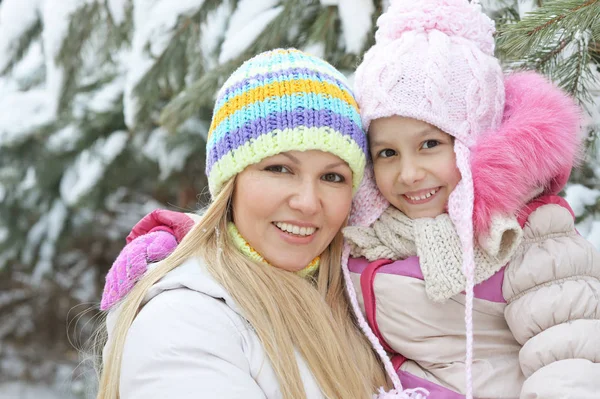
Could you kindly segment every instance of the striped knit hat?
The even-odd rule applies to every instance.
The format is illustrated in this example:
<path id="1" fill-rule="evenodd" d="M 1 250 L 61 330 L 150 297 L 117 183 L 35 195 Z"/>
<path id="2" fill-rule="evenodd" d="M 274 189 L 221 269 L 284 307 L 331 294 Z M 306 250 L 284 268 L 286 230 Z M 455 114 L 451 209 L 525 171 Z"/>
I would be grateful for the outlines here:
<path id="1" fill-rule="evenodd" d="M 353 187 L 355 192 L 362 179 L 367 157 L 367 143 L 356 102 L 344 76 L 327 62 L 294 49 L 278 49 L 259 54 L 244 63 L 227 79 L 217 96 L 207 140 L 206 173 L 212 198 L 217 196 L 224 183 L 250 165 L 257 163 L 265 158 L 287 151 L 319 150 L 331 153 L 348 163 L 353 173 Z"/>

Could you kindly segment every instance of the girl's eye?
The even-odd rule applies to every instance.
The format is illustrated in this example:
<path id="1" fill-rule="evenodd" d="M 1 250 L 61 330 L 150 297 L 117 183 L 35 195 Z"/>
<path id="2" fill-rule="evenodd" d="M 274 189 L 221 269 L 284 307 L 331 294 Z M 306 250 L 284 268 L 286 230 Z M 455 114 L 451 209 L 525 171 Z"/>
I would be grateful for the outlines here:
<path id="1" fill-rule="evenodd" d="M 275 173 L 291 173 L 291 172 L 286 166 L 280 165 L 270 165 L 272 166 L 267 166 L 264 170 Z"/>
<path id="2" fill-rule="evenodd" d="M 382 150 L 376 155 L 381 158 L 386 158 L 391 157 L 396 155 L 396 151 L 395 151 L 391 149 L 386 149 Z"/>
<path id="3" fill-rule="evenodd" d="M 422 144 L 422 148 L 424 149 L 428 149 L 433 148 L 439 145 L 441 143 L 437 140 L 427 140 Z"/>
<path id="4" fill-rule="evenodd" d="M 323 174 L 322 180 L 333 183 L 341 183 L 345 181 L 345 178 L 341 175 L 337 173 L 328 173 L 324 175 Z"/>

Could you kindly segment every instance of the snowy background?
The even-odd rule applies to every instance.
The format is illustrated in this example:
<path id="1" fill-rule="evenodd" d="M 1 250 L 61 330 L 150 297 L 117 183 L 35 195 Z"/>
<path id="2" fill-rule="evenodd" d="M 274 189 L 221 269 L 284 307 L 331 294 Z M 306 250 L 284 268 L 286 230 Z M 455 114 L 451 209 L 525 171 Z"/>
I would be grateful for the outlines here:
<path id="1" fill-rule="evenodd" d="M 90 359 L 81 355 L 89 349 L 89 338 L 99 320 L 97 311 L 104 274 L 118 253 L 131 226 L 153 209 L 194 210 L 205 197 L 204 148 L 215 93 L 221 83 L 242 61 L 259 52 L 276 47 L 298 47 L 327 59 L 350 77 L 363 52 L 373 41 L 374 22 L 387 1 L 369 0 L 0 0 L 0 231 L 0 398 L 92 398 L 95 376 Z M 577 216 L 579 231 L 600 249 L 600 168 L 598 147 L 591 146 L 585 163 L 565 192 Z M 513 13 L 519 17 L 536 8 L 537 1 L 483 1 L 486 12 L 500 22 Z M 588 112 L 588 130 L 597 131 L 600 119 L 598 86 L 589 84 L 591 98 L 583 102 Z"/>

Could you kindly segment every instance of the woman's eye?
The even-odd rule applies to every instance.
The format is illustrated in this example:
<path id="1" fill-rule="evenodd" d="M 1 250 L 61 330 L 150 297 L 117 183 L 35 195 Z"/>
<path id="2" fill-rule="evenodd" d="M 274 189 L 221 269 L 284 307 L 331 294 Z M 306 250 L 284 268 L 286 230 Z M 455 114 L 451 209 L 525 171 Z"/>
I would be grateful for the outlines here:
<path id="1" fill-rule="evenodd" d="M 335 183 L 341 183 L 345 181 L 345 179 L 342 175 L 335 173 L 327 173 L 321 178 L 325 181 Z"/>
<path id="2" fill-rule="evenodd" d="M 280 165 L 270 165 L 272 166 L 267 166 L 264 170 L 275 173 L 291 173 L 291 172 L 286 166 Z"/>
<path id="3" fill-rule="evenodd" d="M 395 151 L 391 149 L 386 149 L 382 150 L 376 155 L 381 158 L 386 158 L 391 157 L 396 155 L 396 151 Z"/>
<path id="4" fill-rule="evenodd" d="M 424 149 L 428 149 L 433 148 L 439 145 L 441 143 L 437 140 L 427 140 L 422 144 L 422 148 Z"/>

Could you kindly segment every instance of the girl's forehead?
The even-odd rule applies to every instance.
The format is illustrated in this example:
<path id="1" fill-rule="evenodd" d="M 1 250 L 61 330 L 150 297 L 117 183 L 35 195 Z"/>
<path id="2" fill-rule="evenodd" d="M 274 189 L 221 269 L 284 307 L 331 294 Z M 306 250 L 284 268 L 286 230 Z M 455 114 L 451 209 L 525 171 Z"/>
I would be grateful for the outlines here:
<path id="1" fill-rule="evenodd" d="M 382 140 L 405 139 L 417 139 L 435 134 L 445 135 L 450 136 L 437 127 L 426 122 L 412 118 L 397 116 L 376 119 L 372 122 L 368 132 L 369 138 L 369 142 L 371 146 L 376 145 Z"/>

